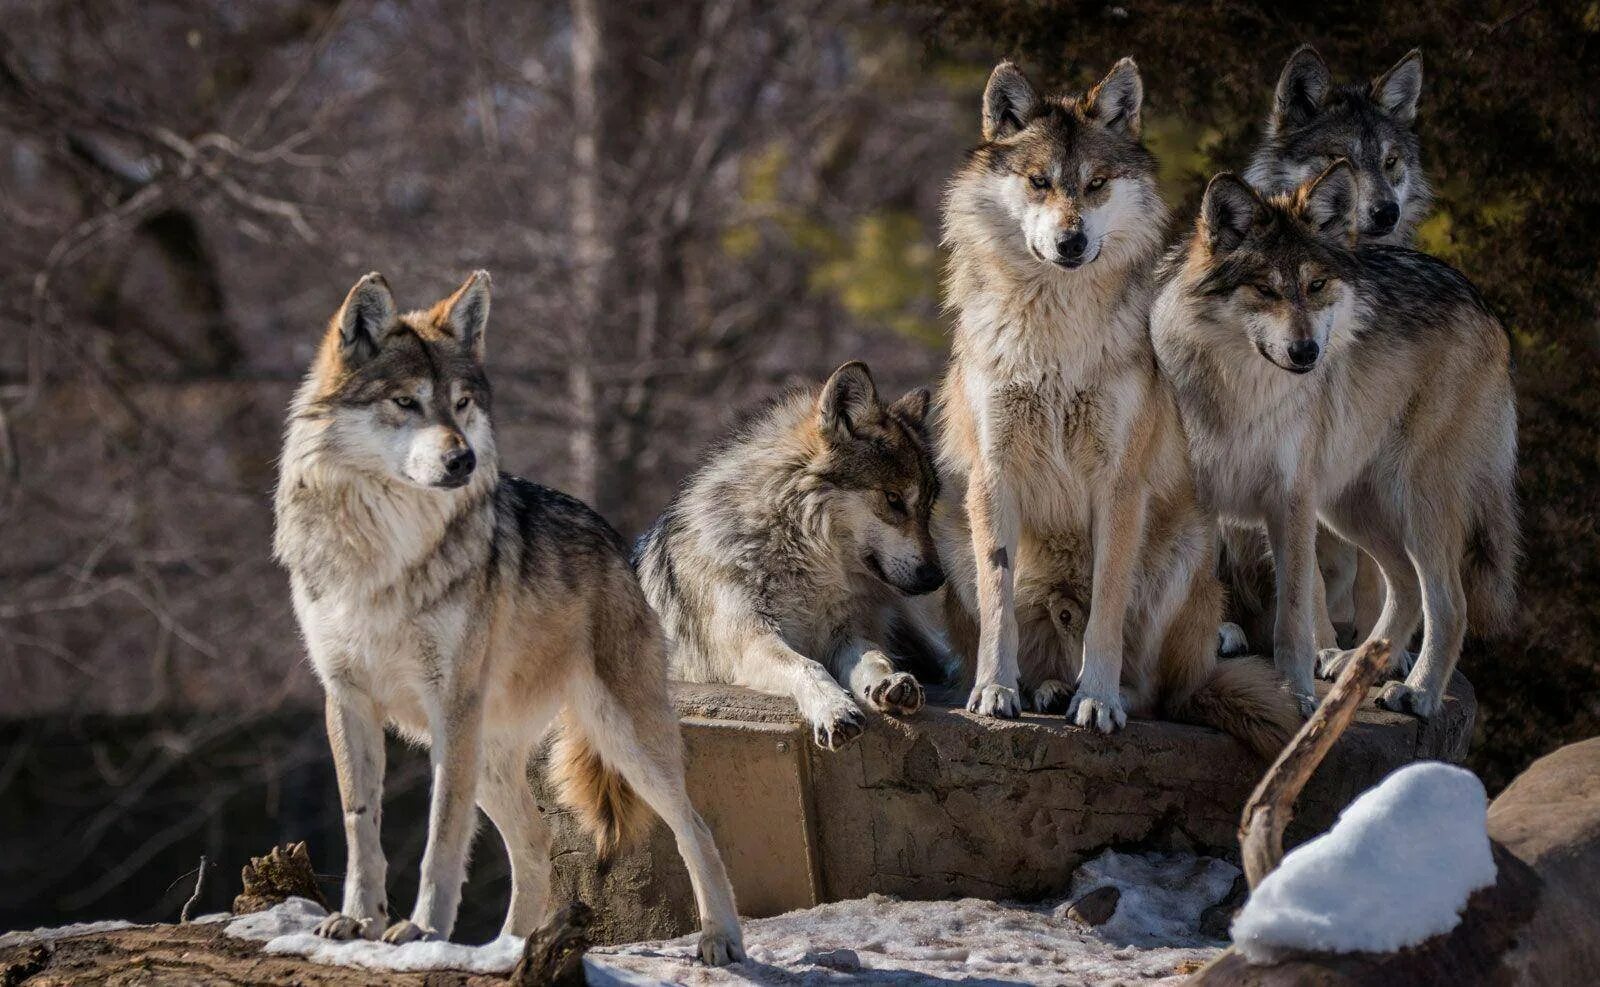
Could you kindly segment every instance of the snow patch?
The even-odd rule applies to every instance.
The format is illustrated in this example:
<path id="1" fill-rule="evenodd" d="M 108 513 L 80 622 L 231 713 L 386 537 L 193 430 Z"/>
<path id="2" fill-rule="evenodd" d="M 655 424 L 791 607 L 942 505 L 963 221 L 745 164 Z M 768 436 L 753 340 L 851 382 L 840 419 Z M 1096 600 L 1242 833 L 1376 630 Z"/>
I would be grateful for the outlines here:
<path id="1" fill-rule="evenodd" d="M 314 962 L 330 965 L 405 972 L 452 970 L 480 973 L 508 973 L 520 959 L 524 939 L 504 935 L 487 944 L 475 946 L 444 942 L 414 942 L 397 946 L 379 941 L 361 940 L 335 941 L 316 936 L 312 931 L 327 913 L 321 906 L 304 898 L 292 897 L 268 910 L 236 918 L 226 929 L 226 935 L 265 942 L 263 953 L 300 956 Z"/>
<path id="2" fill-rule="evenodd" d="M 1115 885 L 1121 893 L 1113 917 L 1097 929 L 1100 936 L 1115 943 L 1146 948 L 1183 945 L 1194 946 L 1214 944 L 1197 931 L 1203 910 L 1224 899 L 1241 873 L 1239 868 L 1221 859 L 1177 853 L 1130 854 L 1108 851 L 1080 866 L 1072 877 L 1070 898 L 1052 913 L 1065 919 L 1068 904 L 1091 891 Z"/>
<path id="3" fill-rule="evenodd" d="M 135 923 L 121 920 L 102 921 L 72 924 L 56 927 L 43 927 L 30 930 L 9 931 L 0 936 L 0 949 L 39 942 L 50 942 L 65 938 L 113 931 L 135 927 Z"/>
<path id="4" fill-rule="evenodd" d="M 1453 930 L 1471 893 L 1494 883 L 1496 872 L 1486 828 L 1487 797 L 1482 783 L 1469 771 L 1439 762 L 1420 762 L 1401 768 L 1352 802 L 1329 832 L 1294 849 L 1255 890 L 1231 926 L 1235 946 L 1252 962 L 1269 962 L 1289 951 L 1343 952 L 1391 952 Z"/>

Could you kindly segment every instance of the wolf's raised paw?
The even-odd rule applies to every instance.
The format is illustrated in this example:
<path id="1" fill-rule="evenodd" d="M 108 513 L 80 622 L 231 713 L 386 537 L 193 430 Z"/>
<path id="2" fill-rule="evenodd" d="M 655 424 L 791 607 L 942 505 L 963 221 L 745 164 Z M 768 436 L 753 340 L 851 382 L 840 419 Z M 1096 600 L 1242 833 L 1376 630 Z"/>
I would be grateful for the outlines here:
<path id="1" fill-rule="evenodd" d="M 420 926 L 408 919 L 404 919 L 394 923 L 383 933 L 382 941 L 395 945 L 399 945 L 420 940 L 436 940 L 440 937 L 435 933 Z"/>
<path id="2" fill-rule="evenodd" d="M 746 959 L 741 936 L 736 932 L 731 934 L 724 932 L 707 930 L 703 933 L 699 941 L 699 951 L 702 961 L 711 966 L 723 966 Z"/>
<path id="3" fill-rule="evenodd" d="M 1020 701 L 1017 689 L 995 684 L 975 688 L 969 697 L 966 707 L 968 711 L 983 716 L 1003 718 L 1016 718 L 1020 712 Z"/>
<path id="4" fill-rule="evenodd" d="M 1358 649 L 1346 649 L 1327 648 L 1318 650 L 1317 673 L 1318 677 L 1327 680 L 1333 680 L 1353 661 Z M 1390 662 L 1381 675 L 1384 679 L 1402 678 L 1409 674 L 1416 657 L 1414 653 L 1407 650 L 1402 650 L 1397 653 L 1391 652 Z"/>
<path id="5" fill-rule="evenodd" d="M 1074 690 L 1069 684 L 1057 679 L 1049 679 L 1041 683 L 1033 690 L 1031 707 L 1034 711 L 1042 713 L 1060 713 L 1066 710 L 1072 698 Z"/>
<path id="6" fill-rule="evenodd" d="M 813 724 L 814 741 L 818 747 L 832 751 L 839 750 L 861 735 L 865 725 L 865 719 L 860 710 L 852 704 L 845 704 L 826 713 L 827 719 Z"/>
<path id="7" fill-rule="evenodd" d="M 333 940 L 350 940 L 363 937 L 370 922 L 339 912 L 333 912 L 326 917 L 313 929 L 316 936 Z"/>
<path id="8" fill-rule="evenodd" d="M 887 712 L 909 715 L 918 711 L 924 704 L 924 690 L 913 675 L 903 672 L 897 672 L 874 683 L 868 690 L 868 700 L 876 708 Z"/>
<path id="9" fill-rule="evenodd" d="M 1426 691 L 1417 689 L 1400 680 L 1387 683 L 1381 690 L 1376 702 L 1380 707 L 1392 711 L 1410 714 L 1425 720 L 1431 718 L 1440 704 L 1438 699 Z"/>
<path id="10" fill-rule="evenodd" d="M 1113 694 L 1109 697 L 1095 696 L 1080 690 L 1074 697 L 1067 714 L 1068 719 L 1080 727 L 1092 727 L 1102 733 L 1110 733 L 1125 726 L 1127 718 L 1120 696 Z"/>
<path id="11" fill-rule="evenodd" d="M 1218 636 L 1217 656 L 1221 658 L 1230 658 L 1247 654 L 1249 647 L 1247 636 L 1240 626 L 1231 622 L 1224 622 L 1219 625 Z"/>

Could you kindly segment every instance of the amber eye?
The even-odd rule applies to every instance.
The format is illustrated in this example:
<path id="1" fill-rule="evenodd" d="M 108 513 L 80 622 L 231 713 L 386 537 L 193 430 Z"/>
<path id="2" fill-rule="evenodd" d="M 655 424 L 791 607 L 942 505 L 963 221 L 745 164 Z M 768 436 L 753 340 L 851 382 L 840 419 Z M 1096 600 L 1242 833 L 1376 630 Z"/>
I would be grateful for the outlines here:
<path id="1" fill-rule="evenodd" d="M 459 412 L 464 410 L 472 403 L 472 399 L 470 395 L 463 395 L 455 402 L 455 410 Z"/>
<path id="2" fill-rule="evenodd" d="M 1035 173 L 1030 176 L 1029 180 L 1032 187 L 1038 190 L 1045 190 L 1051 187 L 1051 182 L 1048 177 L 1040 173 Z"/>
<path id="3" fill-rule="evenodd" d="M 418 409 L 417 401 L 413 397 L 406 395 L 401 395 L 393 398 L 393 403 L 398 407 L 404 410 L 411 411 Z"/>
<path id="4" fill-rule="evenodd" d="M 1391 154 L 1384 160 L 1384 166 L 1386 169 L 1393 170 L 1399 162 L 1398 156 Z"/>
<path id="5" fill-rule="evenodd" d="M 1326 285 L 1326 279 L 1317 279 L 1310 282 L 1307 286 L 1307 293 L 1310 295 L 1315 295 L 1321 292 Z"/>
<path id="6" fill-rule="evenodd" d="M 1107 178 L 1104 176 L 1095 176 L 1089 180 L 1085 187 L 1085 192 L 1094 192 L 1104 187 L 1107 183 Z"/>
<path id="7" fill-rule="evenodd" d="M 891 510 L 899 514 L 906 514 L 906 506 L 904 500 L 900 494 L 894 491 L 884 490 L 883 495 L 888 506 Z"/>

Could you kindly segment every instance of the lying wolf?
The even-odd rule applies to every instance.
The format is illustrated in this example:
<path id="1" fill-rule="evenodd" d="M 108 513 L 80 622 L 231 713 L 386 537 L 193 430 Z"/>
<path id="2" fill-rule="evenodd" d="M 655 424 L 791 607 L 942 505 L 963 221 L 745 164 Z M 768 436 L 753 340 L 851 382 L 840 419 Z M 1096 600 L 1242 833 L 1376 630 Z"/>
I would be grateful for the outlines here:
<path id="1" fill-rule="evenodd" d="M 549 912 L 550 835 L 526 777 L 531 756 L 557 718 L 563 720 L 551 761 L 556 786 L 598 836 L 602 856 L 619 848 L 657 811 L 671 829 L 690 872 L 702 922 L 701 957 L 722 964 L 743 955 L 732 892 L 710 833 L 685 796 L 680 733 L 666 690 L 666 659 L 661 632 L 628 565 L 626 545 L 601 517 L 570 497 L 498 471 L 483 356 L 490 301 L 489 275 L 479 271 L 450 297 L 427 310 L 400 315 L 383 277 L 369 274 L 352 289 L 324 336 L 317 357 L 291 407 L 276 499 L 275 557 L 290 571 L 294 604 L 313 666 L 325 689 L 327 723 L 344 813 L 348 855 L 343 905 L 316 930 L 329 938 L 378 937 L 393 943 L 449 936 L 456 917 L 478 802 L 501 834 L 512 866 L 512 893 L 503 931 L 525 937 Z M 431 750 L 434 779 L 419 894 L 411 917 L 387 926 L 384 855 L 379 838 L 386 724 Z"/>
<path id="2" fill-rule="evenodd" d="M 690 681 L 732 683 L 794 698 L 821 748 L 836 749 L 859 735 L 864 723 L 857 701 L 894 714 L 913 714 L 925 700 L 922 686 L 912 674 L 898 669 L 886 649 L 894 623 L 905 622 L 928 632 L 922 639 L 937 643 L 940 633 L 904 600 L 939 588 L 945 579 L 929 530 L 929 516 L 940 489 L 923 435 L 930 394 L 919 389 L 888 405 L 881 403 L 866 365 L 853 361 L 836 370 L 820 391 L 798 391 L 772 404 L 708 457 L 636 546 L 635 561 L 642 584 L 673 642 L 673 675 Z"/>
<path id="3" fill-rule="evenodd" d="M 970 533 L 944 546 L 958 598 L 977 616 L 978 640 L 969 709 L 982 715 L 1016 716 L 1025 688 L 1038 708 L 1070 698 L 1069 719 L 1108 732 L 1123 725 L 1128 715 L 1162 715 L 1219 726 L 1271 756 L 1297 725 L 1296 707 L 1270 668 L 1255 660 L 1217 664 L 1214 654 L 1220 603 L 1213 524 L 1198 502 L 1171 386 L 1159 376 L 1147 331 L 1153 272 L 1163 243 L 1166 211 L 1157 190 L 1155 160 L 1140 140 L 1143 87 L 1137 68 L 1126 58 L 1087 94 L 1042 96 L 1010 62 L 996 67 L 986 88 L 980 143 L 948 186 L 943 234 L 951 255 L 947 300 L 958 315 L 950 367 L 942 393 L 941 461 Z"/>
<path id="4" fill-rule="evenodd" d="M 1391 640 L 1395 671 L 1408 676 L 1383 688 L 1380 704 L 1426 717 L 1434 713 L 1456 663 L 1470 613 L 1484 630 L 1508 619 L 1519 544 L 1515 487 L 1516 417 L 1508 337 L 1467 279 L 1444 263 L 1407 248 L 1355 245 L 1364 214 L 1355 169 L 1342 159 L 1292 192 L 1265 197 L 1232 174 L 1219 175 L 1209 184 L 1195 234 L 1172 254 L 1168 279 L 1154 310 L 1151 329 L 1162 369 L 1175 384 L 1203 497 L 1230 520 L 1266 526 L 1276 567 L 1275 660 L 1298 696 L 1311 698 L 1317 657 L 1313 613 L 1319 588 L 1313 549 L 1319 520 L 1375 558 L 1386 584 L 1386 600 L 1372 637 Z M 1422 650 L 1413 668 L 1403 667 L 1420 613 L 1425 624 Z M 1326 649 L 1321 656 L 1325 674 L 1336 674 L 1353 653 Z"/>

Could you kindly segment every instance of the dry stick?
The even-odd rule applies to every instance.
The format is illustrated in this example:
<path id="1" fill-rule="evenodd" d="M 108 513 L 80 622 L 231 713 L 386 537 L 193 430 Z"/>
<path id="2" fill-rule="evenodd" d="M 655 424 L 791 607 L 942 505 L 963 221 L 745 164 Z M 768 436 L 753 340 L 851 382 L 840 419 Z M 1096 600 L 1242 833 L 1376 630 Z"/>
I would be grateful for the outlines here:
<path id="1" fill-rule="evenodd" d="M 1252 891 L 1277 866 L 1283 857 L 1282 835 L 1293 815 L 1293 804 L 1308 780 L 1354 716 L 1356 710 L 1389 661 L 1390 641 L 1379 640 L 1365 643 L 1341 673 L 1329 693 L 1268 770 L 1244 807 L 1239 834 L 1244 869 Z"/>
<path id="2" fill-rule="evenodd" d="M 190 922 L 192 909 L 199 901 L 203 888 L 204 878 L 208 862 L 206 855 L 201 855 L 195 886 L 192 894 L 183 906 L 180 915 L 180 924 L 186 924 Z"/>

